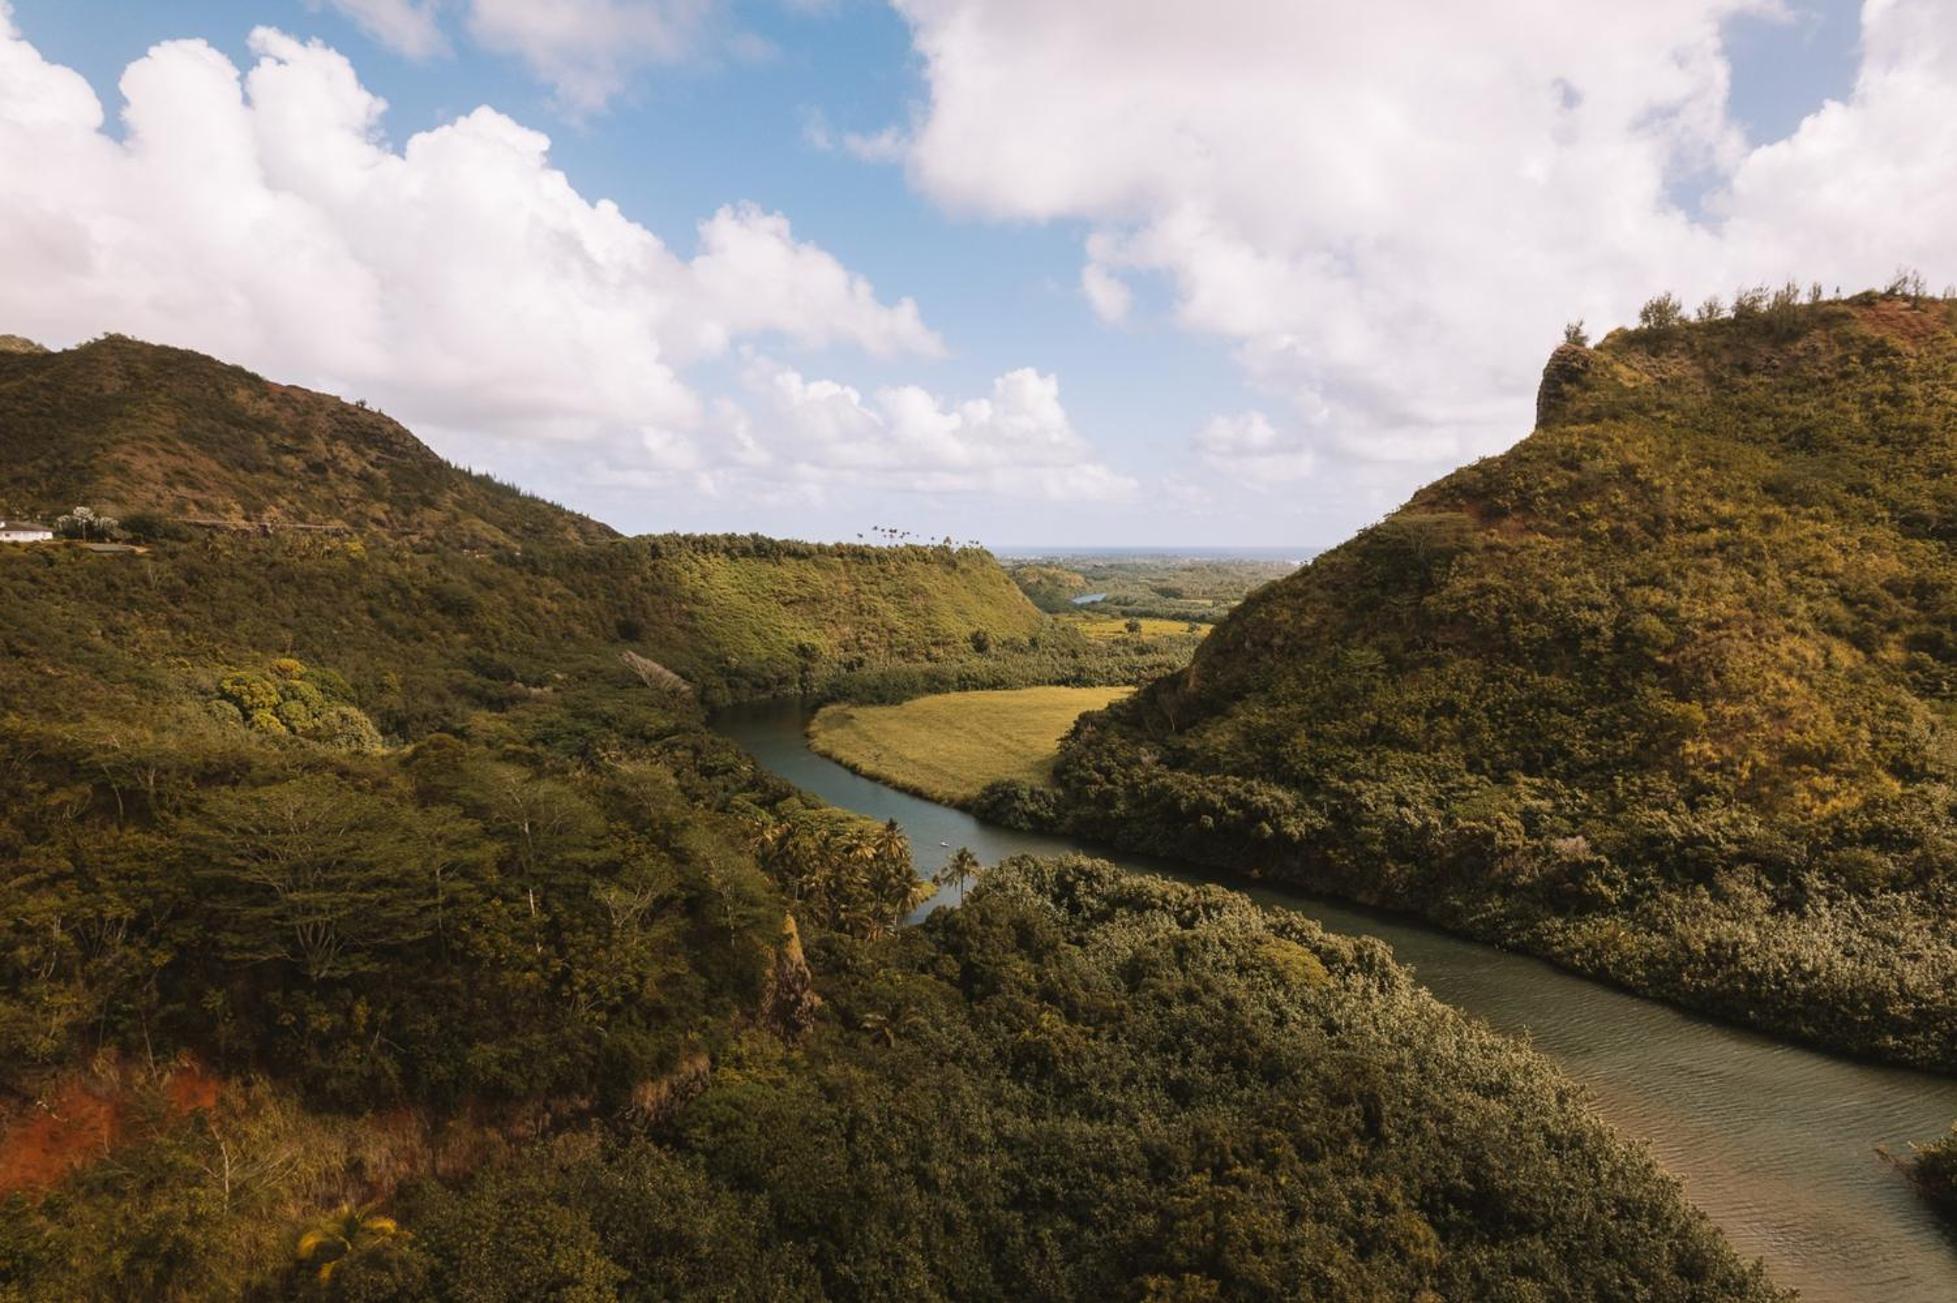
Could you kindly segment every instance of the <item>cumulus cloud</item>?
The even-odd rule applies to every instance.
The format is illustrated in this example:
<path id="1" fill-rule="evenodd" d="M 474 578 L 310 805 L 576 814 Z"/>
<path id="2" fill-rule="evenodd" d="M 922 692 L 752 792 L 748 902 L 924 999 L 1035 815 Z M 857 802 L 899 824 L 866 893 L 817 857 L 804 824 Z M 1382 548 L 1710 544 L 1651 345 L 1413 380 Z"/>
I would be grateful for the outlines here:
<path id="1" fill-rule="evenodd" d="M 453 11 L 463 32 L 482 48 L 515 58 L 551 89 L 558 108 L 576 119 L 602 110 L 646 68 L 678 63 L 706 49 L 724 7 L 722 0 L 304 0 L 309 9 L 331 9 L 344 15 L 372 39 L 409 58 L 422 59 L 450 51 L 443 14 Z M 726 37 L 725 52 L 747 62 L 768 61 L 779 53 L 771 43 L 751 32 L 736 32 Z"/>
<path id="2" fill-rule="evenodd" d="M 908 299 L 889 304 L 827 252 L 796 238 L 783 215 L 729 205 L 701 223 L 693 256 L 677 253 L 606 200 L 586 200 L 549 161 L 547 138 L 486 107 L 392 148 L 380 133 L 385 104 L 365 90 L 339 53 L 263 28 L 250 35 L 256 64 L 244 74 L 202 41 L 161 44 L 123 73 L 122 133 L 105 131 L 103 107 L 80 75 L 47 61 L 18 34 L 0 3 L 0 282 L 0 322 L 58 344 L 112 329 L 201 349 L 275 375 L 373 401 L 435 437 L 449 453 L 474 459 L 486 434 L 512 441 L 578 440 L 648 466 L 682 470 L 714 460 L 712 409 L 682 373 L 746 338 L 856 347 L 878 356 L 939 354 L 943 346 Z"/>
<path id="3" fill-rule="evenodd" d="M 744 381 L 753 409 L 733 407 L 722 415 L 746 442 L 746 468 L 760 479 L 817 486 L 856 485 L 929 493 L 983 492 L 1069 501 L 1117 501 L 1133 496 L 1137 484 L 1101 463 L 1073 425 L 1061 401 L 1058 378 L 1025 367 L 995 378 L 987 395 L 951 404 L 916 386 L 888 386 L 868 395 L 834 380 L 806 378 L 801 372 L 756 356 L 745 369 Z"/>
<path id="4" fill-rule="evenodd" d="M 1312 472 L 1316 459 L 1307 439 L 1299 432 L 1280 434 L 1263 412 L 1251 411 L 1239 415 L 1214 417 L 1196 436 L 1195 445 L 1206 461 L 1252 483 L 1279 483 L 1303 478 Z"/>
<path id="5" fill-rule="evenodd" d="M 910 23 L 929 89 L 908 135 L 913 183 L 951 210 L 1011 221 L 1077 219 L 1090 225 L 1082 289 L 1101 316 L 1118 320 L 1130 307 L 1123 278 L 1160 277 L 1182 327 L 1229 341 L 1249 382 L 1282 414 L 1261 425 L 1230 417 L 1197 437 L 1199 455 L 1239 454 L 1275 429 L 1341 461 L 1399 461 L 1404 483 L 1526 433 L 1537 370 L 1565 320 L 1627 321 L 1647 296 L 1669 288 L 1692 300 L 1746 283 L 1795 277 L 1854 287 L 1885 281 L 1896 265 L 1957 266 L 1957 9 L 1943 0 L 1868 0 L 1853 94 L 1820 109 L 1788 140 L 1756 146 L 1730 116 L 1724 27 L 1738 17 L 1779 13 L 1774 0 L 1652 0 L 1636 5 L 1380 0 L 1359 7 L 1220 0 L 1196 8 L 1173 0 L 893 0 Z"/>
<path id="6" fill-rule="evenodd" d="M 575 114 L 597 111 L 623 90 L 634 73 L 649 65 L 675 62 L 693 51 L 719 6 L 712 0 L 498 0 L 469 0 L 468 31 L 481 46 L 520 58 L 536 76 L 551 86 L 562 107 Z"/>
<path id="7" fill-rule="evenodd" d="M 774 329 L 810 346 L 849 341 L 881 357 L 906 352 L 941 357 L 943 342 L 923 322 L 915 303 L 907 298 L 892 306 L 880 303 L 872 286 L 817 246 L 794 240 L 787 217 L 764 212 L 751 204 L 723 208 L 700 227 L 700 251 L 689 267 L 699 291 L 715 310 L 701 318 L 706 344 L 717 352 L 731 334 Z"/>
<path id="8" fill-rule="evenodd" d="M 308 9 L 329 8 L 343 14 L 372 39 L 409 58 L 420 59 L 446 53 L 449 45 L 438 18 L 438 0 L 307 0 Z"/>

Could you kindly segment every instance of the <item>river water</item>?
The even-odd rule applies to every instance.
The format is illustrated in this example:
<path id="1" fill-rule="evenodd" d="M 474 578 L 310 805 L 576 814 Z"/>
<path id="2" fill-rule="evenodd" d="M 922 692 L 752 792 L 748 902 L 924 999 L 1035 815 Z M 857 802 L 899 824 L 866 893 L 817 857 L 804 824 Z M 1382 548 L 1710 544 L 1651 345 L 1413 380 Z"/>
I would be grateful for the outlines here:
<path id="1" fill-rule="evenodd" d="M 1523 1035 L 1591 1091 L 1601 1114 L 1623 1133 L 1644 1142 L 1744 1255 L 1763 1257 L 1775 1279 L 1811 1299 L 1887 1303 L 1957 1303 L 1957 1238 L 1940 1225 L 1876 1145 L 1903 1152 L 1908 1141 L 1934 1139 L 1957 1118 L 1957 1081 L 1843 1060 L 1705 1020 L 1555 969 L 1539 961 L 1383 914 L 1223 879 L 1217 875 L 1057 838 L 1002 829 L 862 777 L 808 750 L 800 705 L 776 701 L 727 711 L 714 724 L 773 772 L 835 805 L 901 824 L 911 840 L 920 873 L 930 874 L 961 845 L 989 864 L 1012 854 L 1086 851 L 1134 870 L 1192 881 L 1223 881 L 1268 905 L 1296 910 L 1334 930 L 1381 937 L 1439 998 L 1505 1032 Z M 920 909 L 920 915 L 953 899 L 949 888 Z"/>

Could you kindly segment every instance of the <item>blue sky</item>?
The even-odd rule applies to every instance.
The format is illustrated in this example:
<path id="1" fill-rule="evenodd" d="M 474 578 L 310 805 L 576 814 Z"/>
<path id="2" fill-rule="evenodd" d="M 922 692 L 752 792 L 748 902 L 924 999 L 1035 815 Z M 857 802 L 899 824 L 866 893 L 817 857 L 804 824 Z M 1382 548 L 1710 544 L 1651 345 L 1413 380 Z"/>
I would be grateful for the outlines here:
<path id="1" fill-rule="evenodd" d="M 1038 10 L 972 0 L 709 5 L 681 49 L 630 60 L 615 92 L 581 104 L 534 61 L 486 48 L 461 0 L 432 9 L 449 49 L 417 58 L 376 39 L 335 0 L 214 0 L 157 5 L 101 0 L 12 0 L 13 23 L 41 60 L 82 74 L 114 121 L 122 73 L 161 41 L 198 37 L 243 71 L 264 56 L 247 39 L 261 25 L 331 47 L 389 107 L 380 127 L 391 150 L 484 104 L 551 138 L 550 159 L 584 201 L 609 200 L 681 258 L 694 252 L 696 224 L 730 203 L 751 202 L 873 286 L 877 305 L 909 298 L 944 348 L 864 346 L 880 325 L 817 340 L 802 326 L 761 328 L 671 365 L 698 414 L 642 417 L 623 397 L 576 437 L 528 438 L 520 414 L 488 419 L 423 378 L 374 375 L 288 347 L 238 359 L 278 377 L 348 389 L 365 383 L 450 456 L 498 471 L 629 529 L 721 529 L 846 538 L 876 522 L 1006 545 L 1090 543 L 1324 545 L 1377 517 L 1427 478 L 1525 435 L 1532 377 L 1563 319 L 1622 320 L 1648 292 L 1779 276 L 1781 268 L 1721 242 L 1753 216 L 1752 175 L 1788 166 L 1761 146 L 1790 139 L 1825 101 L 1853 102 L 1862 55 L 1859 7 L 1844 0 L 1789 0 L 1781 7 L 1669 0 L 1670 20 L 1622 35 L 1626 66 L 1592 57 L 1577 30 L 1567 48 L 1503 50 L 1499 24 L 1488 25 L 1489 65 L 1458 102 L 1480 104 L 1512 82 L 1567 66 L 1582 109 L 1617 116 L 1581 125 L 1570 159 L 1543 159 L 1527 117 L 1462 123 L 1462 156 L 1531 157 L 1570 214 L 1555 227 L 1554 285 L 1537 287 L 1499 324 L 1471 319 L 1475 283 L 1457 249 L 1504 238 L 1502 201 L 1450 203 L 1403 232 L 1364 216 L 1323 215 L 1374 184 L 1401 210 L 1422 200 L 1415 164 L 1383 146 L 1354 180 L 1338 129 L 1309 136 L 1289 116 L 1376 119 L 1423 112 L 1421 66 L 1387 67 L 1360 85 L 1379 111 L 1358 113 L 1351 88 L 1312 72 L 1311 51 L 1351 39 L 1377 50 L 1391 30 L 1256 29 L 1265 13 L 1241 4 L 1133 59 L 1134 24 L 1122 6 L 1087 5 L 1063 31 Z M 1218 107 L 1151 116 L 1173 89 L 1180 49 L 1241 37 L 1259 46 L 1301 41 L 1295 86 L 1283 68 L 1241 94 L 1217 84 Z M 1029 389 L 1040 490 L 1014 487 L 1015 442 L 984 448 L 992 418 L 965 412 L 937 451 L 906 452 L 905 440 L 937 438 L 939 416 L 991 393 L 994 417 L 1010 406 L 995 384 L 1023 368 L 1053 382 L 1062 414 Z M 803 460 L 795 445 L 817 399 L 771 410 L 779 372 L 850 389 L 821 457 Z M 1621 148 L 1628 139 L 1653 162 L 1649 190 L 1590 194 L 1581 149 Z M 1801 231 L 1799 211 L 1774 218 L 1787 274 L 1857 276 L 1878 252 L 1812 267 L 1826 233 Z M 1119 278 L 1133 301 L 1119 321 L 1103 320 L 1081 289 L 1088 262 Z M 42 334 L 159 333 L 154 314 L 131 306 L 133 321 L 58 319 Z M 938 402 L 920 426 L 877 408 L 879 389 L 924 389 Z M 769 446 L 742 464 L 720 464 L 735 421 Z M 839 141 L 895 128 L 896 142 L 866 161 Z M 1587 240 L 1579 233 L 1630 203 L 1624 230 Z M 995 106 L 972 98 L 971 85 L 1030 87 Z M 1645 58 L 1656 103 L 1616 105 L 1640 79 Z M 1935 237 L 1908 233 L 1879 247 L 1935 254 Z M 179 343 L 237 338 L 197 328 L 193 301 Z M 994 23 L 994 42 L 959 44 L 972 24 Z M 857 422 L 872 423 L 874 452 L 852 451 Z M 1199 140 L 1194 162 L 1169 160 L 1185 137 Z M 1648 123 L 1667 114 L 1687 125 L 1655 134 Z M 1276 153 L 1259 136 L 1277 108 Z M 641 468 L 638 443 L 668 450 Z M 636 0 L 572 0 L 626 10 Z"/>

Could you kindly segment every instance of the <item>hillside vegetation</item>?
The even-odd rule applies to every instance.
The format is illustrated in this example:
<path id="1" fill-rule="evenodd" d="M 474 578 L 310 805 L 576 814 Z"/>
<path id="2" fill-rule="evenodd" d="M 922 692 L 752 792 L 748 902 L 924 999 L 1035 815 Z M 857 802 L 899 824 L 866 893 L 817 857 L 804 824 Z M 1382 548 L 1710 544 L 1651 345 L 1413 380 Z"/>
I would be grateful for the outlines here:
<path id="1" fill-rule="evenodd" d="M 989 553 L 977 548 L 792 544 L 763 538 L 674 536 L 643 539 L 624 545 L 627 585 L 626 630 L 640 634 L 652 652 L 697 681 L 723 680 L 735 696 L 832 690 L 837 679 L 879 669 L 956 664 L 1022 653 L 1038 642 L 1049 621 L 1018 592 Z"/>
<path id="2" fill-rule="evenodd" d="M 1509 452 L 1461 469 L 1297 575 L 1255 593 L 1204 642 L 1191 665 L 1080 728 L 1057 769 L 1067 821 L 1077 830 L 1403 909 L 1734 1020 L 1857 1054 L 1957 1072 L 1957 734 L 1957 306 L 1873 293 L 1840 303 L 1743 296 L 1737 312 L 1690 324 L 1655 309 L 1643 328 L 1557 349 L 1544 376 L 1536 433 Z"/>
<path id="3" fill-rule="evenodd" d="M 1925 1198 L 1953 1227 L 1957 1227 L 1957 1123 L 1953 1123 L 1949 1132 L 1942 1139 L 1918 1149 L 1911 1158 L 1909 1170 L 1916 1185 Z"/>
<path id="4" fill-rule="evenodd" d="M 61 352 L 0 350 L 0 496 L 15 513 L 52 518 L 78 503 L 122 518 L 325 526 L 479 546 L 547 541 L 593 541 L 615 535 L 603 525 L 446 463 L 399 424 L 376 412 L 318 393 L 278 384 L 196 353 L 113 336 Z"/>
<path id="5" fill-rule="evenodd" d="M 888 693 L 936 674 L 1010 675 L 1117 663 L 1035 625 L 965 626 L 1030 610 L 977 553 L 821 548 L 755 539 L 613 539 L 586 522 L 419 456 L 433 499 L 362 506 L 372 436 L 366 417 L 319 409 L 324 470 L 299 489 L 251 443 L 192 429 L 164 351 L 114 341 L 26 364 L 122 377 L 99 404 L 33 383 L 0 391 L 46 424 L 34 460 L 54 467 L 65 427 L 82 466 L 213 464 L 244 514 L 332 510 L 352 533 L 153 530 L 145 552 L 105 554 L 59 544 L 0 551 L 0 1298 L 586 1299 L 630 1297 L 1293 1297 L 1530 1296 L 1744 1300 L 1774 1296 L 1645 1158 L 1602 1129 L 1572 1087 L 1534 1056 L 1434 1004 L 1377 945 L 1334 938 L 1226 893 L 1138 882 L 1091 863 L 1014 864 L 922 931 L 898 927 L 922 894 L 902 833 L 801 796 L 704 727 L 700 696 L 752 692 L 848 669 Z M 214 411 L 250 409 L 261 381 L 187 357 Z M 49 473 L 16 488 L 57 502 L 111 482 Z"/>
<path id="6" fill-rule="evenodd" d="M 1779 1298 L 1755 1269 L 1745 1269 L 1647 1158 L 1622 1146 L 1533 1054 L 1470 1024 L 1427 997 L 1376 943 L 1327 936 L 1306 920 L 1261 912 L 1233 893 L 1139 880 L 1098 862 L 1016 860 L 994 871 L 964 905 L 888 942 L 827 942 L 810 960 L 831 974 L 829 1018 L 795 1053 L 757 1037 L 729 1056 L 703 1092 L 649 1138 L 571 1137 L 459 1189 L 413 1186 L 400 1202 L 418 1235 L 356 1263 L 347 1287 L 408 1298 L 539 1298 L 580 1287 L 593 1297 L 715 1293 L 735 1297 L 1280 1299 L 1548 1298 L 1738 1300 Z M 507 1252 L 540 1222 L 560 1249 L 549 1267 Z"/>
<path id="7" fill-rule="evenodd" d="M 710 701 L 828 688 L 851 675 L 979 660 L 975 639 L 1006 660 L 1036 644 L 1047 623 L 984 550 L 931 546 L 871 547 L 788 543 L 754 536 L 665 536 L 624 540 L 606 526 L 445 462 L 395 421 L 328 396 L 277 384 L 195 353 L 110 337 L 64 352 L 0 350 L 0 498 L 10 512 L 52 519 L 79 503 L 118 518 L 137 541 L 165 546 L 170 556 L 145 574 L 190 567 L 182 582 L 194 582 L 200 557 L 253 555 L 245 543 L 221 535 L 268 527 L 288 537 L 265 563 L 310 571 L 295 582 L 345 583 L 353 594 L 374 591 L 369 579 L 424 583 L 434 595 L 433 625 L 468 641 L 477 658 L 503 655 L 517 642 L 622 641 L 682 674 Z M 1052 671 L 1124 683 L 1172 663 L 1082 652 L 1058 667 L 1051 647 L 1038 665 L 1018 669 L 1028 682 Z M 178 621 L 210 625 L 213 613 L 267 623 L 276 613 L 228 608 L 228 595 L 212 593 L 204 611 Z M 398 610 L 334 615 L 335 624 L 415 619 Z M 309 531 L 354 545 L 304 552 L 290 538 Z"/>

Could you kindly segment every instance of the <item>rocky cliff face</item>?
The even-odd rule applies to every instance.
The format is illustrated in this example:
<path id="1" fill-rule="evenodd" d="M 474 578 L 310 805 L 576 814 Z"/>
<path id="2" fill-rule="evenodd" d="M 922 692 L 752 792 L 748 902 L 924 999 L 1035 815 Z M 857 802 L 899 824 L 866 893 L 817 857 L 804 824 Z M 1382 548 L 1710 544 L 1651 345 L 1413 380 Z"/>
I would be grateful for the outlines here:
<path id="1" fill-rule="evenodd" d="M 1571 394 L 1582 386 L 1595 367 L 1596 355 L 1588 348 L 1567 342 L 1556 349 L 1547 362 L 1539 385 L 1536 407 L 1536 425 L 1540 427 L 1556 423 L 1564 413 L 1567 401 Z"/>

